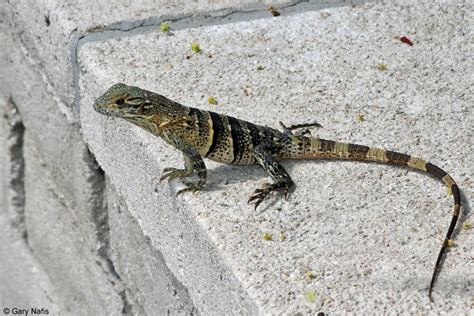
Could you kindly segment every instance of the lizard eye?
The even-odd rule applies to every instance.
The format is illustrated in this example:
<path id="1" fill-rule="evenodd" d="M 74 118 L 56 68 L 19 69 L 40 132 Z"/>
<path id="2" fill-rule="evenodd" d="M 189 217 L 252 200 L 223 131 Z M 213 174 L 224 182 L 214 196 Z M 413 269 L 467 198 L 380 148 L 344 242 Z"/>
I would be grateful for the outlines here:
<path id="1" fill-rule="evenodd" d="M 123 98 L 119 98 L 121 99 L 118 99 L 114 102 L 118 105 L 123 105 L 125 101 Z"/>

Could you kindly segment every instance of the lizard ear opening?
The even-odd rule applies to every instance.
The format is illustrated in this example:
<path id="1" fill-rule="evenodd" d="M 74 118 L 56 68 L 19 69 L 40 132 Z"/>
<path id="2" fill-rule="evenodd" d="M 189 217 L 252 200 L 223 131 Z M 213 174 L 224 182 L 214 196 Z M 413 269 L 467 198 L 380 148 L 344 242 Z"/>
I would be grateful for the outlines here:
<path id="1" fill-rule="evenodd" d="M 125 101 L 123 98 L 119 98 L 121 99 L 118 99 L 114 102 L 118 105 L 123 105 Z"/>

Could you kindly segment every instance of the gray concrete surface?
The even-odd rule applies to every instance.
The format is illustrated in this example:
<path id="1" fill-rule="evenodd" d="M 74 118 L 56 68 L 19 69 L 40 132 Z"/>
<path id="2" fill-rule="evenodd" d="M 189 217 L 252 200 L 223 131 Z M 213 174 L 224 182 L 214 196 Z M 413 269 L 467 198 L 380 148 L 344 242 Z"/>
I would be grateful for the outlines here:
<path id="1" fill-rule="evenodd" d="M 51 313 L 63 313 L 86 314 L 103 312 L 122 311 L 124 305 L 132 305 L 134 300 L 119 295 L 125 291 L 120 280 L 112 271 L 107 257 L 98 251 L 104 241 L 96 231 L 100 228 L 100 214 L 104 212 L 101 196 L 104 180 L 82 138 L 78 127 L 68 124 L 66 117 L 61 113 L 53 95 L 44 89 L 41 75 L 28 62 L 23 51 L 14 38 L 13 32 L 0 23 L 0 41 L 5 49 L 0 50 L 0 67 L 7 75 L 0 76 L 0 95 L 4 96 L 2 100 L 2 191 L 7 193 L 2 201 L 2 233 L 20 229 L 24 230 L 11 244 L 1 248 L 2 270 L 6 283 L 0 283 L 0 293 L 11 293 L 2 300 L 2 308 L 58 307 Z M 31 286 L 30 290 L 14 293 L 29 284 L 24 283 L 26 277 L 31 277 L 31 281 L 50 279 L 52 290 L 43 282 Z M 12 190 L 14 183 L 19 183 L 25 195 L 24 199 L 19 199 L 19 189 Z M 24 164 L 27 171 L 22 174 L 13 171 L 19 168 L 10 166 Z M 24 125 L 24 131 L 19 131 L 11 127 L 13 122 Z M 31 276 L 30 270 L 36 271 L 39 275 Z M 8 252 L 16 249 L 19 255 Z M 3 136 L 11 134 L 3 143 Z M 26 263 L 15 262 L 20 259 Z M 24 278 L 16 277 L 23 274 Z"/>
<path id="2" fill-rule="evenodd" d="M 28 241 L 35 255 L 42 264 L 61 295 L 56 298 L 62 310 L 80 314 L 119 314 L 123 307 L 122 301 L 101 265 L 100 259 L 95 250 L 96 244 L 94 229 L 89 221 L 83 219 L 89 215 L 82 210 L 69 207 L 64 197 L 57 195 L 58 190 L 50 179 L 46 167 L 41 165 L 42 159 L 38 155 L 38 150 L 35 146 L 30 134 L 25 135 L 25 158 L 27 162 L 25 172 L 25 189 L 27 196 L 35 197 L 26 200 L 25 209 L 26 224 L 28 233 Z"/>
<path id="3" fill-rule="evenodd" d="M 51 299 L 56 297 L 55 289 L 41 265 L 32 255 L 24 241 L 16 237 L 16 232 L 9 228 L 9 224 L 6 217 L 0 215 L 0 227 L 2 227 L 2 234 L 0 234 L 0 256 L 2 260 L 0 267 L 0 305 L 2 308 L 25 307 L 35 307 L 48 309 L 50 314 L 58 312 L 58 307 Z"/>
<path id="4" fill-rule="evenodd" d="M 0 161 L 2 161 L 0 168 L 0 223 L 1 230 L 0 239 L 0 305 L 1 309 L 22 306 L 41 306 L 51 311 L 57 311 L 57 307 L 50 297 L 55 297 L 55 291 L 47 275 L 32 254 L 26 242 L 26 233 L 24 207 L 24 174 L 23 145 L 23 130 L 21 120 L 11 98 L 5 97 L 0 100 Z"/>
<path id="5" fill-rule="evenodd" d="M 386 2 L 235 23 L 179 30 L 169 37 L 157 32 L 83 45 L 80 52 L 81 122 L 85 139 L 152 246 L 161 252 L 170 270 L 187 289 L 197 309 L 204 314 L 225 312 L 230 305 L 241 312 L 266 314 L 289 313 L 435 313 L 466 314 L 472 311 L 473 287 L 472 230 L 458 229 L 455 247 L 450 249 L 434 291 L 434 303 L 429 302 L 427 292 L 434 261 L 451 216 L 452 201 L 442 184 L 423 174 L 388 166 L 350 162 L 285 162 L 298 187 L 290 201 L 274 200 L 255 212 L 245 203 L 252 191 L 268 179 L 258 167 L 234 167 L 208 162 L 209 178 L 207 188 L 199 194 L 174 197 L 179 182 L 169 186 L 157 183 L 163 166 L 181 166 L 181 154 L 160 141 L 125 122 L 101 117 L 92 110 L 93 99 L 115 82 L 123 82 L 156 91 L 186 105 L 214 110 L 266 125 L 277 126 L 279 119 L 289 124 L 316 120 L 325 127 L 313 132 L 321 137 L 384 147 L 428 159 L 449 172 L 457 181 L 463 192 L 465 205 L 460 223 L 471 221 L 473 137 L 472 86 L 472 41 L 469 37 L 472 9 L 469 4 L 457 2 L 402 2 L 395 4 Z M 190 44 L 197 41 L 203 50 L 201 54 L 191 54 Z M 400 42 L 399 35 L 406 35 L 414 41 L 413 47 Z M 208 105 L 207 98 L 212 95 L 218 100 L 218 105 Z M 272 233 L 273 241 L 263 240 L 264 233 Z M 380 70 L 378 64 L 386 64 L 387 70 Z M 366 120 L 356 120 L 362 114 Z"/>
<path id="6" fill-rule="evenodd" d="M 114 263 L 115 271 L 128 286 L 136 299 L 136 313 L 143 315 L 188 315 L 197 313 L 190 298 L 186 288 L 180 284 L 169 270 L 161 253 L 150 244 L 150 239 L 144 235 L 135 218 L 131 216 L 126 204 L 118 194 L 111 183 L 106 181 L 107 192 L 108 224 L 109 228 L 108 233 L 110 239 L 109 244 L 109 256 Z"/>

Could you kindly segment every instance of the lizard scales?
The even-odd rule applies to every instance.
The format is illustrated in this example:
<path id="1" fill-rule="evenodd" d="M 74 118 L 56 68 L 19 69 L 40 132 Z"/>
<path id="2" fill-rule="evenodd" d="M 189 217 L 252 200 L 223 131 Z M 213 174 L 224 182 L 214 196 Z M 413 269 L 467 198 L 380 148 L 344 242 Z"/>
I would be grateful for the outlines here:
<path id="1" fill-rule="evenodd" d="M 273 179 L 273 183 L 268 183 L 254 192 L 248 201 L 255 204 L 255 209 L 271 192 L 278 191 L 283 192 L 287 198 L 294 185 L 292 179 L 278 161 L 286 159 L 339 159 L 377 162 L 408 167 L 425 172 L 443 181 L 453 194 L 454 200 L 453 212 L 450 224 L 436 261 L 429 289 L 429 298 L 440 267 L 441 260 L 445 252 L 459 216 L 461 205 L 459 189 L 452 177 L 434 164 L 409 155 L 377 148 L 304 136 L 291 132 L 296 128 L 319 126 L 317 123 L 296 125 L 288 128 L 281 123 L 283 132 L 265 126 L 261 126 L 229 116 L 185 106 L 160 95 L 140 88 L 119 83 L 110 87 L 94 104 L 94 110 L 107 116 L 120 117 L 160 137 L 183 153 L 186 169 L 165 168 L 161 180 L 188 176 L 195 172 L 200 179 L 194 183 L 185 182 L 186 187 L 177 193 L 200 190 L 206 182 L 207 172 L 203 157 L 226 164 L 245 165 L 259 164 Z"/>

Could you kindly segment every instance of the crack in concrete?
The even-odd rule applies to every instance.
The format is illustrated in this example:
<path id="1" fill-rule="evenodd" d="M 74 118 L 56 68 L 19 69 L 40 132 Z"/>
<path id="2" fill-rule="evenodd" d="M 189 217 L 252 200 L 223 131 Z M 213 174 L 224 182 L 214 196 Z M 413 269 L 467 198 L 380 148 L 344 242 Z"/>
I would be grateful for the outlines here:
<path id="1" fill-rule="evenodd" d="M 25 219 L 25 186 L 24 182 L 25 170 L 25 164 L 23 152 L 23 148 L 25 128 L 20 114 L 11 96 L 5 100 L 5 106 L 2 113 L 8 125 L 7 130 L 7 151 L 9 155 L 10 172 L 8 187 L 10 199 L 10 204 L 12 208 L 11 221 L 12 225 L 15 230 L 28 245 L 28 236 Z"/>
<path id="2" fill-rule="evenodd" d="M 97 254 L 101 260 L 100 265 L 104 272 L 108 275 L 108 279 L 113 288 L 115 289 L 123 304 L 122 314 L 127 315 L 132 313 L 132 308 L 138 309 L 141 314 L 144 313 L 143 309 L 137 302 L 123 280 L 121 278 L 116 269 L 113 261 L 110 255 L 110 232 L 108 206 L 106 196 L 106 188 L 105 173 L 99 166 L 91 153 L 88 150 L 87 154 L 89 167 L 94 172 L 90 175 L 89 180 L 92 186 L 92 195 L 93 199 L 92 216 L 95 226 L 96 238 L 98 243 Z M 132 299 L 133 303 L 128 300 Z"/>

